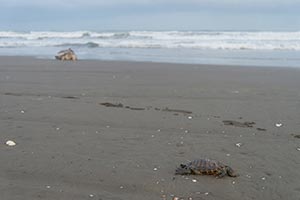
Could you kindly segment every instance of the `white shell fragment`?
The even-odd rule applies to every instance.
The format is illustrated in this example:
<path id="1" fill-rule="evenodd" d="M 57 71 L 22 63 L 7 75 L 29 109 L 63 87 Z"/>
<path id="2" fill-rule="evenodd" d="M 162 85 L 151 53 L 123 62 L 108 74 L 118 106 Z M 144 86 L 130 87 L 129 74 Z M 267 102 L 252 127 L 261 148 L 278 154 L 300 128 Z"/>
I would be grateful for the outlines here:
<path id="1" fill-rule="evenodd" d="M 193 117 L 192 116 L 188 116 L 188 119 L 192 119 Z"/>
<path id="2" fill-rule="evenodd" d="M 6 141 L 6 145 L 11 146 L 15 146 L 17 144 L 13 141 L 11 140 L 7 140 L 9 141 Z"/>
<path id="3" fill-rule="evenodd" d="M 280 123 L 276 123 L 275 125 L 276 127 L 280 127 L 284 124 Z"/>
<path id="4" fill-rule="evenodd" d="M 237 147 L 241 147 L 242 145 L 242 143 L 237 143 L 235 144 Z"/>
<path id="5" fill-rule="evenodd" d="M 192 182 L 196 183 L 198 181 L 195 179 L 193 179 Z"/>
<path id="6" fill-rule="evenodd" d="M 155 168 L 152 170 L 156 171 L 159 169 Z"/>

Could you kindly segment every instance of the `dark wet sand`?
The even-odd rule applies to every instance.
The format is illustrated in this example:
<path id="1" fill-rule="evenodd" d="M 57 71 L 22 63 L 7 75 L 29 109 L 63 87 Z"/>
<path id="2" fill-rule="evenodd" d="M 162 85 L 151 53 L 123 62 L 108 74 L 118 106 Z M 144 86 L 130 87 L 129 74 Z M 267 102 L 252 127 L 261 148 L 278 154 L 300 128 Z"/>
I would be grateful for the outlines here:
<path id="1" fill-rule="evenodd" d="M 300 140 L 294 136 L 300 134 L 300 70 L 296 69 L 168 64 L 131 62 L 86 61 L 70 62 L 61 62 L 54 60 L 40 60 L 23 57 L 0 57 L 0 200 L 34 200 L 39 199 L 54 200 L 149 200 L 172 199 L 173 195 L 187 199 L 221 199 L 225 200 L 272 199 L 300 200 L 300 150 Z M 239 173 L 240 177 L 219 179 L 209 176 L 173 176 L 177 166 L 190 160 L 203 157 L 216 159 L 229 165 Z M 18 144 L 12 148 L 5 145 L 6 140 L 13 140 Z M 276 127 L 275 123 L 282 123 L 282 127 Z"/>

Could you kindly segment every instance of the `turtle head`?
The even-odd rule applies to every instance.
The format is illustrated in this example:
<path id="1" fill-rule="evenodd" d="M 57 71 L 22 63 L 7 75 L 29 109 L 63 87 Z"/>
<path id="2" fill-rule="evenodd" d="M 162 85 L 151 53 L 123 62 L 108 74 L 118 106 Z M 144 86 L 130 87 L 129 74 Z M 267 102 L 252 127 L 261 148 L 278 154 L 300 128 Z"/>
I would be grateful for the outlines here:
<path id="1" fill-rule="evenodd" d="M 186 165 L 185 164 L 181 164 L 179 168 L 176 169 L 175 174 L 178 175 L 184 175 L 191 174 L 191 169 Z"/>
<path id="2" fill-rule="evenodd" d="M 240 175 L 236 173 L 231 167 L 227 166 L 225 167 L 227 172 L 228 176 L 233 177 L 237 177 Z"/>

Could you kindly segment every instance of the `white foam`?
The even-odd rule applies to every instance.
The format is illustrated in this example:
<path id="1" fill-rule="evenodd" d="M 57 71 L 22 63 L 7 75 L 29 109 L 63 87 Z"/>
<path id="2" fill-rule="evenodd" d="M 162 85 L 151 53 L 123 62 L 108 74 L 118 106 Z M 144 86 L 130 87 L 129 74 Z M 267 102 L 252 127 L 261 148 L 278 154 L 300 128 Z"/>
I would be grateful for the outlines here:
<path id="1" fill-rule="evenodd" d="M 37 47 L 60 46 L 85 45 L 89 48 L 88 44 L 97 44 L 93 47 L 112 48 L 181 48 L 206 49 L 245 50 L 243 49 L 256 50 L 300 50 L 300 32 L 209 32 L 201 31 L 197 32 L 179 31 L 140 31 L 118 32 L 96 32 L 86 31 L 64 32 L 38 32 L 34 31 L 30 32 L 22 32 L 2 31 L 0 34 L 0 47 Z"/>

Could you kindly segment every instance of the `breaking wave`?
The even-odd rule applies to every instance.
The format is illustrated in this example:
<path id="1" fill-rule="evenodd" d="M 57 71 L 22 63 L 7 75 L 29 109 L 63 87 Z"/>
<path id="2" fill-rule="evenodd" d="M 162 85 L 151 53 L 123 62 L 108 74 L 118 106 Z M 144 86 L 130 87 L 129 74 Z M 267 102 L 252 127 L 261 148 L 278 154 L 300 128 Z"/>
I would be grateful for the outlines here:
<path id="1" fill-rule="evenodd" d="M 85 31 L 63 32 L 38 32 L 34 31 L 30 32 L 24 32 L 2 31 L 0 34 L 0 48 L 29 47 L 41 47 L 74 46 L 93 48 L 169 48 L 211 49 L 234 50 L 293 50 L 300 51 L 300 32 L 227 32 L 195 31 L 139 31 L 117 32 L 99 32 Z"/>

